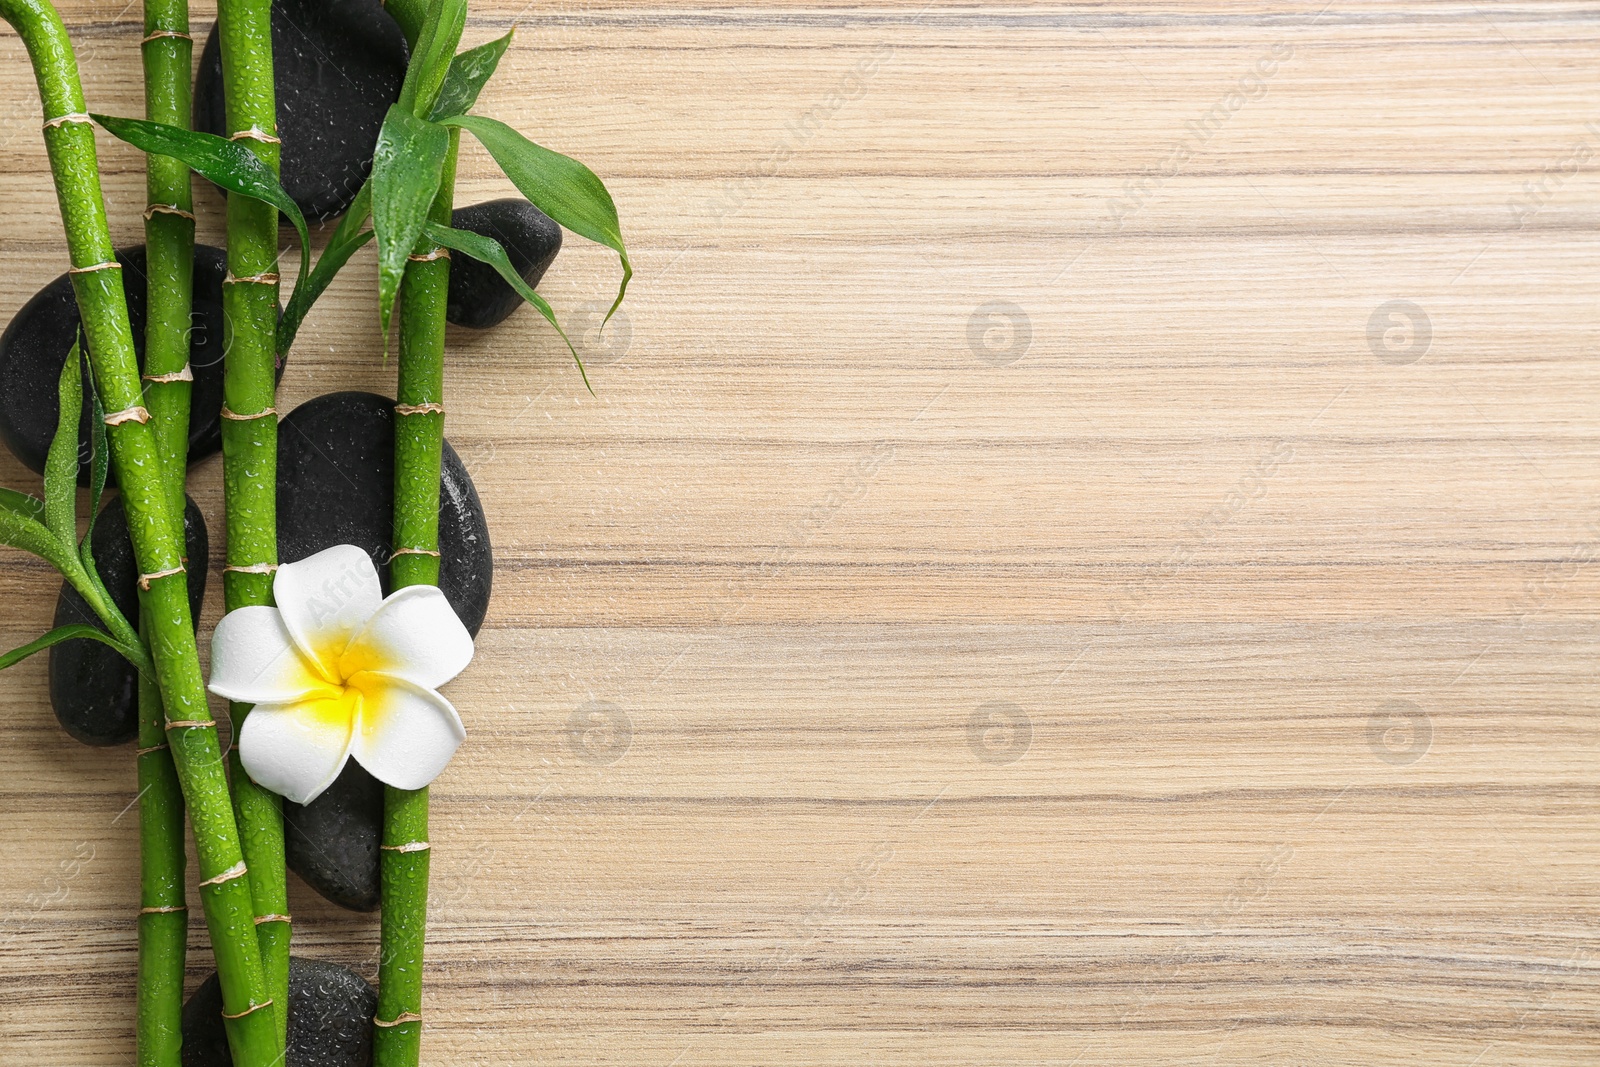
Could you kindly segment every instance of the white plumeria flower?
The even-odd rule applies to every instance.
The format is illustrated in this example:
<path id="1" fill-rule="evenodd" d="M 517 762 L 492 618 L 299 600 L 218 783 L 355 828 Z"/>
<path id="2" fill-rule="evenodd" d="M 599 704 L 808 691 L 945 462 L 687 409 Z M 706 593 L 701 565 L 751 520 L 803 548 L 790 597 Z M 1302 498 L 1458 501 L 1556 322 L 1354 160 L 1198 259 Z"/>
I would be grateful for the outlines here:
<path id="1" fill-rule="evenodd" d="M 378 573 L 365 550 L 342 544 L 278 568 L 273 587 L 277 607 L 247 606 L 226 614 L 214 630 L 209 690 L 219 696 L 256 705 L 246 719 L 238 742 L 243 766 L 256 782 L 296 803 L 307 804 L 332 784 L 351 756 L 382 782 L 402 789 L 419 789 L 438 777 L 466 735 L 458 712 L 435 690 L 466 668 L 474 653 L 472 638 L 442 593 L 434 586 L 409 586 L 383 598 Z"/>

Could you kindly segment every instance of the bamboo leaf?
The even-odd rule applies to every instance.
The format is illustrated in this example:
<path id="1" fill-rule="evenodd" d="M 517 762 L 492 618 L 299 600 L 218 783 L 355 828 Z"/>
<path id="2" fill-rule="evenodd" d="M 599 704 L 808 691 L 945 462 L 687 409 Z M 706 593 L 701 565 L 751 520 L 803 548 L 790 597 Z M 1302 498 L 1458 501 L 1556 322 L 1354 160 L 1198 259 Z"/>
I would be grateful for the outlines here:
<path id="1" fill-rule="evenodd" d="M 406 268 L 407 259 L 422 232 L 428 211 L 440 185 L 443 164 L 450 140 L 448 131 L 442 126 L 416 117 L 398 104 L 390 107 L 378 137 L 373 161 L 371 209 L 378 250 L 380 319 L 386 346 L 393 303 Z"/>
<path id="2" fill-rule="evenodd" d="M 514 37 L 514 29 L 503 37 L 457 55 L 452 59 L 442 87 L 429 115 L 435 121 L 467 113 L 472 108 L 485 85 L 495 72 L 501 58 Z"/>
<path id="3" fill-rule="evenodd" d="M 622 301 L 632 272 L 614 203 L 602 181 L 583 163 L 537 145 L 506 124 L 480 116 L 459 115 L 440 120 L 442 124 L 470 130 L 523 195 L 557 223 L 582 236 L 611 248 L 619 254 L 624 273 L 618 294 L 606 317 L 607 322 Z"/>
<path id="4" fill-rule="evenodd" d="M 41 557 L 68 576 L 76 571 L 74 503 L 76 488 L 76 424 L 81 412 L 81 399 L 75 399 L 75 390 L 65 390 L 72 402 L 70 439 L 75 443 L 70 457 L 71 471 L 61 477 L 62 461 L 58 447 L 63 437 L 59 429 L 47 454 L 45 484 L 45 500 L 8 489 L 0 489 L 0 542 Z M 60 378 L 64 388 L 68 379 L 67 364 L 77 370 L 75 359 L 78 349 L 75 345 Z M 69 379 L 77 386 L 78 380 L 75 372 Z M 64 539 L 59 532 L 68 529 Z"/>
<path id="5" fill-rule="evenodd" d="M 429 115 L 446 77 L 465 25 L 467 10 L 466 0 L 432 0 L 424 26 L 413 50 L 397 105 L 413 116 Z"/>
<path id="6" fill-rule="evenodd" d="M 93 386 L 93 375 L 87 377 L 91 406 L 91 465 L 90 504 L 85 533 L 78 546 L 78 558 L 90 584 L 96 589 L 107 604 L 115 603 L 100 576 L 93 556 L 92 538 L 106 481 L 109 454 L 107 433 L 104 423 L 104 409 Z"/>
<path id="7" fill-rule="evenodd" d="M 297 287 L 279 322 L 277 334 L 277 346 L 280 354 L 287 353 L 292 345 L 299 328 L 310 309 L 353 255 L 373 237 L 373 231 L 367 228 L 348 241 L 331 240 L 324 250 L 305 285 Z"/>
<path id="8" fill-rule="evenodd" d="M 77 547 L 76 494 L 79 463 L 79 424 L 82 413 L 82 379 L 80 346 L 75 342 L 63 363 L 58 380 L 58 399 L 59 407 L 57 427 L 48 450 L 43 478 L 46 526 L 62 545 Z"/>
<path id="9" fill-rule="evenodd" d="M 76 554 L 65 549 L 44 522 L 29 514 L 27 505 L 21 505 L 13 498 L 23 496 L 7 490 L 7 497 L 0 508 L 0 543 L 29 552 L 49 562 L 65 575 L 71 576 L 80 569 Z M 40 501 L 39 506 L 44 509 L 44 503 Z"/>
<path id="10" fill-rule="evenodd" d="M 425 228 L 425 235 L 435 243 L 465 254 L 495 268 L 502 278 L 527 301 L 538 309 L 566 343 L 577 365 L 586 387 L 593 394 L 583 363 L 547 301 L 531 288 L 515 269 L 502 245 L 495 239 L 472 232 L 443 225 L 430 221 Z"/>
<path id="11" fill-rule="evenodd" d="M 108 436 L 104 421 L 104 409 L 99 399 L 92 374 L 85 377 L 91 408 L 90 431 L 90 495 L 88 517 L 84 534 L 78 545 L 78 558 L 90 583 L 101 595 L 106 603 L 114 603 L 98 572 L 92 549 L 92 537 L 98 516 L 106 482 L 109 462 Z"/>
<path id="12" fill-rule="evenodd" d="M 21 518 L 28 519 L 42 524 L 45 518 L 46 510 L 45 502 L 36 497 L 6 488 L 0 487 L 0 510 L 6 511 Z"/>
<path id="13" fill-rule="evenodd" d="M 279 209 L 294 225 L 301 243 L 301 260 L 296 290 L 306 283 L 310 265 L 309 236 L 305 220 L 298 206 L 283 188 L 276 175 L 245 145 L 215 135 L 146 120 L 113 117 L 94 114 L 92 118 L 116 137 L 148 153 L 170 156 L 179 160 L 224 190 L 260 200 Z"/>
<path id="14" fill-rule="evenodd" d="M 105 412 L 94 386 L 93 378 L 91 374 L 86 377 L 91 405 L 90 436 L 91 456 L 90 475 L 90 497 L 87 529 L 84 538 L 85 546 L 93 531 L 107 479 L 109 460 L 108 437 L 104 421 Z M 86 547 L 81 554 L 91 574 L 95 573 Z"/>
<path id="15" fill-rule="evenodd" d="M 82 409 L 83 372 L 80 343 L 75 343 L 66 360 L 59 378 L 58 391 L 60 410 L 57 429 L 48 452 L 44 480 L 43 524 L 55 541 L 54 552 L 45 556 L 111 628 L 118 621 L 131 633 L 99 575 L 93 558 L 92 539 L 93 528 L 105 482 L 107 439 L 103 421 L 104 411 L 91 387 L 91 509 L 88 529 L 80 542 L 76 533 L 76 500 L 78 465 L 78 432 Z M 12 494 L 20 499 L 21 518 L 28 518 L 35 498 Z"/>
<path id="16" fill-rule="evenodd" d="M 305 285 L 297 285 L 280 318 L 275 338 L 280 356 L 288 352 L 306 315 L 354 253 L 372 237 L 372 231 L 361 229 L 370 214 L 372 188 L 370 177 L 363 185 L 319 258 Z"/>
<path id="17" fill-rule="evenodd" d="M 0 671 L 8 668 L 36 653 L 47 649 L 66 640 L 79 639 L 93 639 L 111 647 L 141 670 L 148 672 L 151 665 L 142 650 L 132 650 L 97 627 L 85 624 L 70 624 L 53 629 L 37 639 L 0 655 Z"/>
<path id="18" fill-rule="evenodd" d="M 425 6 L 421 28 L 415 40 L 410 42 L 408 65 L 397 104 L 415 114 L 415 104 L 426 56 L 432 53 L 434 40 L 438 33 L 440 0 L 420 0 Z"/>

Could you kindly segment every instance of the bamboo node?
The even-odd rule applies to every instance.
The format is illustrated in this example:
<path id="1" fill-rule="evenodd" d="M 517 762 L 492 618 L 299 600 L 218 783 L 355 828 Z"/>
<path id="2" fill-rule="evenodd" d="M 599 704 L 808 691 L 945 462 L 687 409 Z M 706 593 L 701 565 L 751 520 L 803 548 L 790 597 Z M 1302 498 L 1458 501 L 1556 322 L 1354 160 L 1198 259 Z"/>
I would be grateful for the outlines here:
<path id="1" fill-rule="evenodd" d="M 230 1014 L 225 1011 L 221 1013 L 223 1019 L 237 1019 L 242 1018 L 251 1014 L 258 1010 L 271 1006 L 273 1002 L 270 998 L 258 1003 L 254 1003 L 244 1011 L 236 1014 Z"/>
<path id="2" fill-rule="evenodd" d="M 86 113 L 69 113 L 44 121 L 42 125 L 43 130 L 55 128 L 67 123 L 76 123 L 89 124 L 93 121 L 90 115 Z"/>
<path id="3" fill-rule="evenodd" d="M 159 384 L 166 384 L 180 382 L 191 382 L 195 380 L 190 363 L 186 363 L 182 369 L 176 371 L 163 374 L 141 376 L 144 381 Z"/>
<path id="4" fill-rule="evenodd" d="M 68 274 L 80 274 L 91 273 L 106 270 L 121 270 L 121 264 L 114 260 L 97 263 L 83 267 L 75 267 L 69 268 Z"/>
<path id="5" fill-rule="evenodd" d="M 258 926 L 271 922 L 278 922 L 291 923 L 292 921 L 290 916 L 286 914 L 269 913 L 254 917 L 254 924 Z"/>
<path id="6" fill-rule="evenodd" d="M 416 405 L 402 404 L 396 403 L 393 410 L 398 415 L 413 415 L 435 413 L 443 415 L 445 411 L 443 404 L 428 402 Z"/>
<path id="7" fill-rule="evenodd" d="M 229 135 L 228 139 L 232 141 L 245 140 L 251 140 L 267 144 L 281 144 L 280 138 L 253 126 L 250 129 L 239 131 Z"/>
<path id="8" fill-rule="evenodd" d="M 414 262 L 429 262 L 439 260 L 449 260 L 451 257 L 449 248 L 440 247 L 423 254 L 408 254 L 408 260 Z"/>
<path id="9" fill-rule="evenodd" d="M 224 277 L 223 285 L 238 284 L 266 284 L 275 285 L 279 284 L 280 278 L 278 273 L 269 271 L 249 276 L 239 277 L 234 275 L 230 272 Z"/>
<path id="10" fill-rule="evenodd" d="M 136 405 L 125 409 L 105 415 L 102 420 L 106 426 L 113 427 L 130 421 L 142 424 L 149 422 L 150 415 L 146 407 Z"/>
<path id="11" fill-rule="evenodd" d="M 187 912 L 187 905 L 177 905 L 175 906 L 166 906 L 144 907 L 140 909 L 140 914 L 161 914 Z"/>
<path id="12" fill-rule="evenodd" d="M 245 876 L 247 872 L 246 863 L 242 860 L 219 874 L 199 883 L 201 887 L 217 885 Z"/>
<path id="13" fill-rule="evenodd" d="M 408 853 L 426 851 L 431 847 L 429 841 L 413 841 L 395 845 L 380 845 L 381 850 L 402 853 Z"/>
<path id="14" fill-rule="evenodd" d="M 375 1026 L 387 1028 L 398 1026 L 408 1023 L 422 1021 L 421 1015 L 413 1012 L 402 1012 L 392 1020 L 385 1020 L 375 1017 L 373 1021 Z"/>
<path id="15" fill-rule="evenodd" d="M 141 45 L 160 39 L 175 39 L 189 41 L 193 40 L 192 36 L 186 32 L 171 30 L 155 30 L 141 40 Z"/>
<path id="16" fill-rule="evenodd" d="M 169 749 L 170 745 L 164 742 L 163 744 L 142 748 L 136 750 L 136 758 L 142 756 L 160 751 Z"/>
<path id="17" fill-rule="evenodd" d="M 165 723 L 165 729 L 196 728 L 214 728 L 216 724 L 214 719 L 206 720 L 172 720 Z"/>
<path id="18" fill-rule="evenodd" d="M 147 222 L 156 214 L 167 214 L 183 218 L 193 222 L 196 218 L 194 214 L 173 204 L 150 204 L 142 215 Z"/>
<path id="19" fill-rule="evenodd" d="M 253 564 L 240 565 L 226 564 L 223 569 L 224 573 L 231 572 L 235 573 L 266 574 L 275 573 L 279 566 L 275 563 L 251 563 Z"/>
<path id="20" fill-rule="evenodd" d="M 149 591 L 151 582 L 158 579 L 185 573 L 185 568 L 181 564 L 175 567 L 156 572 L 140 575 L 138 581 L 140 589 L 144 591 Z"/>
<path id="21" fill-rule="evenodd" d="M 440 551 L 420 548 L 414 548 L 402 547 L 394 550 L 388 558 L 387 562 L 391 563 L 398 557 L 402 555 L 422 555 L 440 558 Z"/>
<path id="22" fill-rule="evenodd" d="M 275 407 L 269 407 L 259 412 L 251 414 L 241 414 L 234 412 L 224 405 L 221 410 L 221 416 L 226 419 L 237 421 L 249 421 L 269 416 L 277 416 Z"/>

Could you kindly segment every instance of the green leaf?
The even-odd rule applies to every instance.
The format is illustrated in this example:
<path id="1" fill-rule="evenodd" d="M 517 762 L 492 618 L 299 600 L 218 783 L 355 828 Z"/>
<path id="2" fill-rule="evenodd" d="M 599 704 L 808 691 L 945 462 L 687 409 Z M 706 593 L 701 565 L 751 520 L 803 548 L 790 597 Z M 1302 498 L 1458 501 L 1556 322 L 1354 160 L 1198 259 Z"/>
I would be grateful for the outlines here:
<path id="1" fill-rule="evenodd" d="M 320 257 L 305 286 L 297 287 L 279 322 L 277 337 L 278 351 L 282 354 L 288 352 L 306 314 L 357 250 L 365 245 L 375 234 L 367 228 L 348 241 L 331 240 Z"/>
<path id="2" fill-rule="evenodd" d="M 457 55 L 452 59 L 442 87 L 430 113 L 434 121 L 465 114 L 472 108 L 485 85 L 495 72 L 501 58 L 511 42 L 515 32 L 514 28 L 503 37 Z"/>
<path id="3" fill-rule="evenodd" d="M 59 408 L 57 428 L 48 450 L 43 481 L 46 509 L 45 522 L 47 527 L 62 544 L 76 549 L 76 496 L 79 461 L 79 424 L 82 414 L 81 347 L 75 342 L 65 359 L 58 380 L 58 398 Z"/>
<path id="4" fill-rule="evenodd" d="M 416 117 L 398 104 L 390 107 L 377 139 L 372 172 L 372 218 L 378 248 L 380 320 L 387 350 L 388 329 L 394 301 L 410 255 L 421 233 L 441 181 L 442 169 L 450 138 L 445 127 Z"/>
<path id="5" fill-rule="evenodd" d="M 86 547 L 94 528 L 107 478 L 109 459 L 108 435 L 104 421 L 105 414 L 91 375 L 87 377 L 91 407 L 90 433 L 91 456 L 90 498 L 87 527 L 83 542 Z M 91 574 L 96 575 L 88 550 L 85 546 L 80 554 Z"/>
<path id="6" fill-rule="evenodd" d="M 288 195 L 271 169 L 243 144 L 210 134 L 146 120 L 113 117 L 94 114 L 92 118 L 116 137 L 148 153 L 164 155 L 178 159 L 222 189 L 271 204 L 289 218 L 300 238 L 302 255 L 296 289 L 305 284 L 310 268 L 309 234 L 303 216 L 294 200 Z"/>
<path id="7" fill-rule="evenodd" d="M 0 671 L 8 668 L 36 653 L 47 649 L 66 640 L 79 639 L 93 639 L 113 648 L 141 670 L 148 672 L 151 665 L 142 650 L 134 650 L 125 646 L 97 627 L 85 624 L 70 624 L 55 628 L 33 641 L 0 655 Z"/>
<path id="8" fill-rule="evenodd" d="M 89 583 L 100 595 L 104 604 L 115 604 L 99 573 L 93 556 L 92 538 L 106 481 L 109 454 L 107 434 L 104 422 L 104 410 L 93 387 L 93 379 L 90 375 L 91 427 L 91 477 L 89 510 L 85 533 L 78 545 L 78 557 Z"/>
<path id="9" fill-rule="evenodd" d="M 64 548 L 49 528 L 34 515 L 30 514 L 31 506 L 22 501 L 35 499 L 8 490 L 4 499 L 0 501 L 0 543 L 29 552 L 45 560 L 69 577 L 79 571 L 79 563 L 75 553 Z M 37 502 L 40 509 L 48 510 L 44 502 Z"/>
<path id="10" fill-rule="evenodd" d="M 8 489 L 0 489 L 0 542 L 41 557 L 66 575 L 77 570 L 75 540 L 76 536 L 74 511 L 77 467 L 76 438 L 77 422 L 81 415 L 81 399 L 74 388 L 79 385 L 77 356 L 79 349 L 75 344 L 60 377 L 60 386 L 70 406 L 71 431 L 64 436 L 59 427 L 46 456 L 45 500 Z M 64 441 L 71 441 L 71 453 L 64 460 L 71 468 L 70 473 L 62 474 Z M 68 375 L 67 366 L 72 366 L 73 373 Z"/>
<path id="11" fill-rule="evenodd" d="M 450 66 L 465 25 L 467 10 L 467 0 L 432 0 L 422 31 L 413 49 L 397 106 L 416 117 L 430 114 Z"/>
<path id="12" fill-rule="evenodd" d="M 6 488 L 0 487 L 0 509 L 21 518 L 31 520 L 42 524 L 45 520 L 46 510 L 45 502 L 34 496 Z"/>
<path id="13" fill-rule="evenodd" d="M 620 230 L 620 225 L 614 202 L 601 180 L 583 163 L 537 145 L 506 124 L 486 117 L 458 115 L 441 120 L 444 125 L 464 128 L 473 133 L 523 195 L 557 223 L 582 236 L 611 248 L 619 254 L 624 274 L 616 299 L 606 317 L 607 321 L 622 302 L 632 271 Z"/>
<path id="14" fill-rule="evenodd" d="M 440 0 L 420 0 L 425 6 L 422 24 L 415 40 L 410 41 L 407 67 L 397 104 L 409 112 L 415 113 L 415 104 L 426 59 L 433 51 L 433 43 L 438 34 L 438 27 L 440 12 Z"/>
<path id="15" fill-rule="evenodd" d="M 550 305 L 528 285 L 511 263 L 505 249 L 497 240 L 473 232 L 441 225 L 430 221 L 424 231 L 427 237 L 438 244 L 463 253 L 491 266 L 526 300 L 535 306 L 560 335 L 573 355 L 586 387 L 593 393 L 582 362 L 571 342 L 560 325 Z"/>
<path id="16" fill-rule="evenodd" d="M 296 287 L 280 318 L 277 330 L 277 349 L 281 356 L 289 351 L 299 328 L 311 308 L 356 251 L 372 238 L 374 231 L 361 229 L 370 214 L 371 187 L 370 178 L 362 187 L 319 258 L 305 285 Z"/>
<path id="17" fill-rule="evenodd" d="M 59 416 L 57 430 L 46 457 L 45 500 L 0 487 L 0 542 L 32 553 L 52 564 L 98 613 L 113 602 L 94 569 L 87 533 L 80 545 L 76 535 L 76 502 L 78 463 L 78 426 L 82 410 L 82 368 L 80 344 L 76 342 L 64 362 L 58 383 Z M 91 435 L 91 441 L 101 455 L 106 450 L 103 411 L 96 396 L 93 400 L 91 425 L 100 431 Z M 96 506 L 104 485 L 106 465 L 103 458 L 91 460 L 91 495 Z M 17 650 L 19 659 L 55 641 Z M 0 669 L 17 660 L 0 662 Z"/>

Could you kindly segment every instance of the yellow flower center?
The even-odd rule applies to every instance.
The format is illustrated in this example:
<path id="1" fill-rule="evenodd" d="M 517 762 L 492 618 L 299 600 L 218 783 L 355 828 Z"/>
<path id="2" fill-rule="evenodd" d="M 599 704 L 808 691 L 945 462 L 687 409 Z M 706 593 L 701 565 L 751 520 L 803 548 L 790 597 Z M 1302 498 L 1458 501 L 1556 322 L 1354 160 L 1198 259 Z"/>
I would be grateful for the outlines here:
<path id="1" fill-rule="evenodd" d="M 319 688 L 318 692 L 297 703 L 300 712 L 319 725 L 349 732 L 359 726 L 369 734 L 375 726 L 370 715 L 364 718 L 361 713 L 364 707 L 376 709 L 382 706 L 382 691 L 389 681 L 377 673 L 367 670 L 356 670 L 336 682 L 330 682 Z"/>

